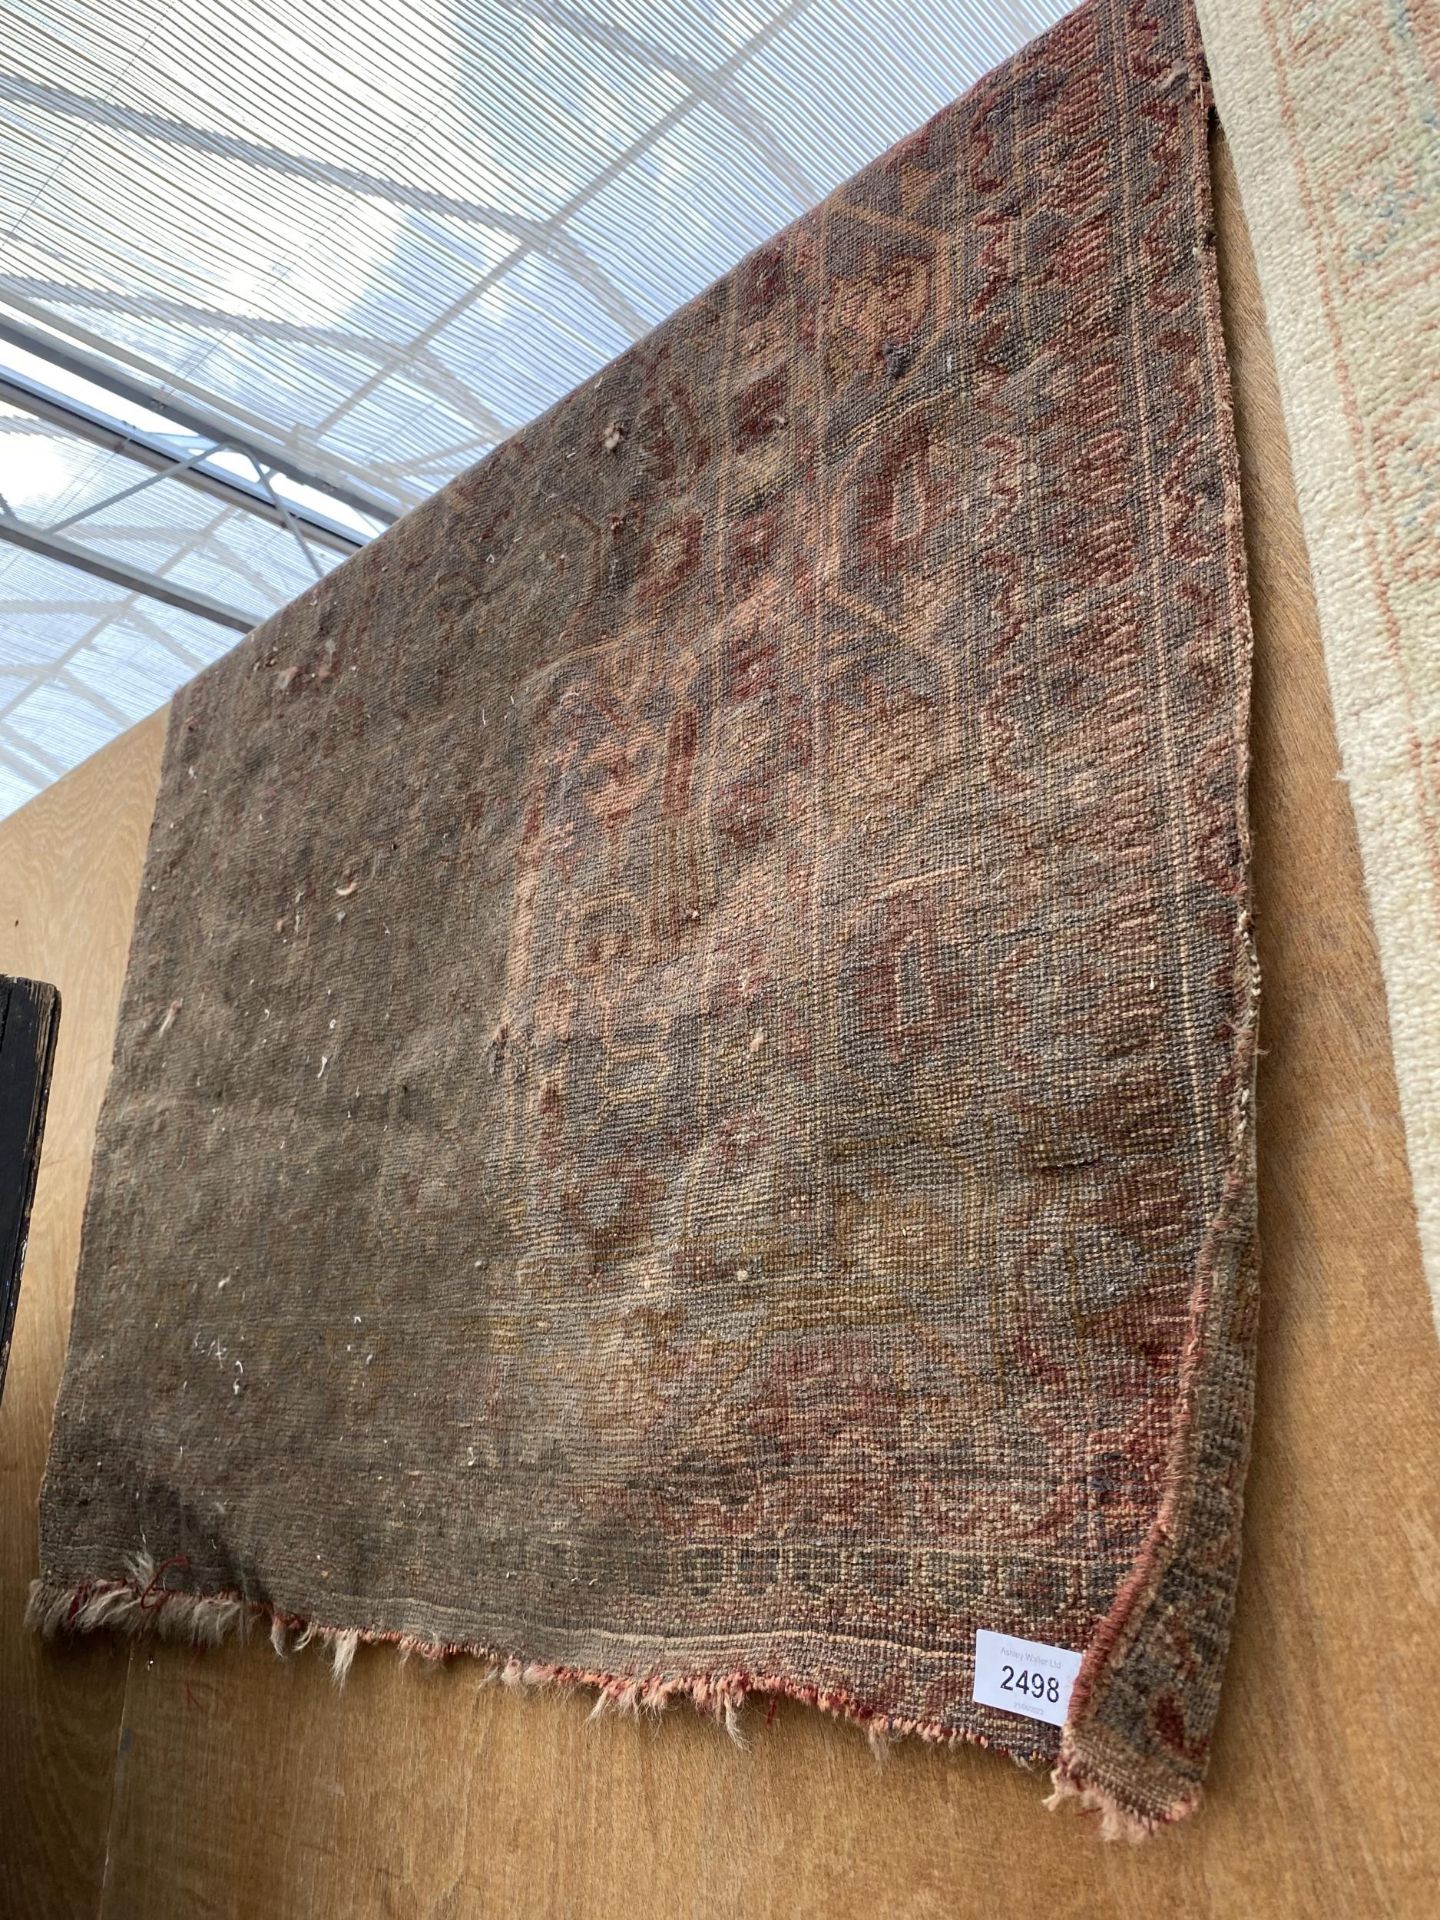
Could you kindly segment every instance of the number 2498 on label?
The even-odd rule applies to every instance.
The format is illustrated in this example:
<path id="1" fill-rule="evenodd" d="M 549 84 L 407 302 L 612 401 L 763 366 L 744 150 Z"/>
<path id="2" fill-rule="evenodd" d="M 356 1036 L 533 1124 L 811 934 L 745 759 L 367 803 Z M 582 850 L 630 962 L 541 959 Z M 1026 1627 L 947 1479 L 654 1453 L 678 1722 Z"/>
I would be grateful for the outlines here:
<path id="1" fill-rule="evenodd" d="M 976 1638 L 974 1699 L 984 1705 L 1062 1726 L 1082 1657 L 1080 1652 L 978 1628 Z"/>
<path id="2" fill-rule="evenodd" d="M 1061 1695 L 1060 1677 L 1054 1673 L 1046 1674 L 1021 1667 L 1017 1669 L 1006 1663 L 1002 1669 L 1001 1691 L 1015 1691 L 1037 1701 L 1044 1700 L 1058 1705 Z"/>

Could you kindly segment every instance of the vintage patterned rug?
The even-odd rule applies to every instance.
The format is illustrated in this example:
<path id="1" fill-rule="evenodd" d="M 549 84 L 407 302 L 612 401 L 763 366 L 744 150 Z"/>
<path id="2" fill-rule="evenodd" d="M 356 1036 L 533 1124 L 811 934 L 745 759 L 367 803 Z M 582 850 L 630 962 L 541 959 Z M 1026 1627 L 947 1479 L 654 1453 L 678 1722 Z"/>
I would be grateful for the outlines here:
<path id="1" fill-rule="evenodd" d="M 1348 792 L 1353 806 L 1384 977 L 1422 1250 L 1440 1328 L 1440 643 L 1440 100 L 1440 0 L 1333 0 L 1322 8 L 1274 0 L 1239 6 L 1201 0 L 1205 41 L 1237 171 L 1276 358 Z"/>
<path id="2" fill-rule="evenodd" d="M 1250 1416 L 1254 1291 L 1251 1107 L 1255 1014 L 1245 802 L 1249 629 L 1205 160 L 1208 107 L 1193 21 L 1177 0 L 1093 0 L 204 674 L 176 699 L 94 1172 L 68 1362 L 45 1487 L 36 1625 L 214 1636 L 263 1618 L 280 1644 L 322 1636 L 343 1671 L 360 1640 L 482 1655 L 511 1679 L 585 1682 L 625 1707 L 685 1694 L 732 1723 L 748 1693 L 799 1696 L 886 1735 L 974 1740 L 1055 1770 L 1057 1785 L 1132 1834 L 1184 1813 L 1198 1796 L 1228 1637 Z M 1084 1656 L 1075 1686 L 991 1705 L 1026 1672 L 1022 1648 L 976 1685 L 977 1631 Z"/>

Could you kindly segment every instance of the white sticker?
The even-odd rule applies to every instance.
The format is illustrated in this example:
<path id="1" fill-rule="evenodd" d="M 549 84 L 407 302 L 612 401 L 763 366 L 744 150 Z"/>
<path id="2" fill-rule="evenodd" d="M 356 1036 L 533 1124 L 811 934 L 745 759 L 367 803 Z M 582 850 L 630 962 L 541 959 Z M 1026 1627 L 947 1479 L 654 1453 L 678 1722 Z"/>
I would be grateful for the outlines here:
<path id="1" fill-rule="evenodd" d="M 1082 1662 L 1082 1653 L 977 1628 L 973 1699 L 977 1702 L 1026 1717 L 1060 1725 L 1065 1723 L 1071 1691 Z"/>

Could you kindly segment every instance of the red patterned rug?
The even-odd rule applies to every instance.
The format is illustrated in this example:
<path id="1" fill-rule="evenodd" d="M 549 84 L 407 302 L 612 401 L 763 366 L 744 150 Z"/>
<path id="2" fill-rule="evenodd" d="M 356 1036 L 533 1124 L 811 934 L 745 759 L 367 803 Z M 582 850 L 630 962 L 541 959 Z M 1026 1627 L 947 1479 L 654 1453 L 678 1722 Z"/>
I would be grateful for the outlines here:
<path id="1" fill-rule="evenodd" d="M 359 1640 L 482 1654 L 509 1678 L 586 1682 L 623 1707 L 684 1694 L 733 1723 L 749 1693 L 796 1695 L 886 1735 L 975 1740 L 1054 1771 L 1114 1831 L 1143 1832 L 1196 1800 L 1228 1637 L 1250 1412 L 1254 1291 L 1251 1111 L 1255 999 L 1244 800 L 1249 649 L 1236 474 L 1210 225 L 1205 83 L 1189 8 L 1167 0 L 1093 0 L 201 676 L 175 702 L 91 1194 L 69 1357 L 44 1495 L 40 1628 L 142 1627 L 206 1640 L 258 1619 L 349 1661 Z"/>

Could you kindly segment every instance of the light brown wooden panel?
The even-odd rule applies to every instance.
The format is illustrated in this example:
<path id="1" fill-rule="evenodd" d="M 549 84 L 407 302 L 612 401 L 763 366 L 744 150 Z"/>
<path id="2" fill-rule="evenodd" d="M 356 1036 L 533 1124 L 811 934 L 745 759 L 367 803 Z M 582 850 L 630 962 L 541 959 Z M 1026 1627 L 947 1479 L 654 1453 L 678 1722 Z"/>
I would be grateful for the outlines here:
<path id="1" fill-rule="evenodd" d="M 48 980 L 61 989 L 60 1031 L 9 1372 L 0 1409 L 0 1916 L 23 1920 L 93 1914 L 104 1860 L 128 1651 L 99 1644 L 50 1653 L 20 1629 L 24 1598 L 37 1564 L 36 1502 L 65 1345 L 95 1124 L 110 1063 L 113 1032 L 163 744 L 163 719 L 155 719 L 129 734 L 0 827 L 0 970 Z"/>
<path id="2" fill-rule="evenodd" d="M 73 981 L 11 1389 L 0 1422 L 7 1523 L 4 1598 L 1 1817 L 22 1914 L 344 1920 L 371 1915 L 530 1920 L 790 1920 L 796 1916 L 972 1920 L 1043 1912 L 1054 1919 L 1416 1920 L 1432 1911 L 1440 1836 L 1433 1786 L 1440 1687 L 1428 1646 L 1440 1585 L 1436 1476 L 1440 1359 L 1419 1268 L 1378 969 L 1333 732 L 1270 355 L 1224 152 L 1219 163 L 1222 262 L 1241 433 L 1258 643 L 1254 797 L 1258 903 L 1266 992 L 1260 1114 L 1265 1285 L 1257 1429 L 1239 1617 L 1208 1802 L 1196 1820 L 1139 1850 L 1104 1847 L 1075 1819 L 1044 1813 L 1040 1781 L 984 1754 L 899 1747 L 879 1765 L 858 1736 L 797 1707 L 752 1711 L 747 1754 L 681 1708 L 656 1725 L 587 1720 L 588 1699 L 482 1691 L 466 1662 L 438 1674 L 363 1651 L 342 1696 L 312 1656 L 278 1664 L 263 1642 L 199 1656 L 160 1647 L 134 1653 L 120 1719 L 124 1653 L 38 1654 L 13 1642 L 33 1550 L 33 1503 L 75 1256 L 81 1189 L 156 769 L 158 730 L 138 731 L 0 829 L 0 903 L 36 901 L 38 931 L 0 964 Z"/>

